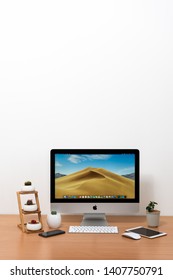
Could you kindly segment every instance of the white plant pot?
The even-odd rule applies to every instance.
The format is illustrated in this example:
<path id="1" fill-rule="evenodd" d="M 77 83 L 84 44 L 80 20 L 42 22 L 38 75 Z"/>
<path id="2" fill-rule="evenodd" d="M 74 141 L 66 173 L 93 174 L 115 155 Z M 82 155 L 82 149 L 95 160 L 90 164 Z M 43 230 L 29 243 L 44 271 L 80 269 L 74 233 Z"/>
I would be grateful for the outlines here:
<path id="1" fill-rule="evenodd" d="M 35 224 L 27 223 L 26 226 L 27 230 L 36 231 L 41 229 L 41 227 L 42 227 L 40 222 Z"/>
<path id="2" fill-rule="evenodd" d="M 158 227 L 160 223 L 160 211 L 156 210 L 155 210 L 151 212 L 147 212 L 146 215 L 147 219 L 147 223 L 149 227 Z"/>
<path id="3" fill-rule="evenodd" d="M 25 205 L 23 206 L 23 210 L 28 212 L 32 212 L 37 210 L 37 204 L 32 204 L 34 205 Z"/>
<path id="4" fill-rule="evenodd" d="M 21 191 L 34 191 L 35 189 L 35 187 L 33 185 L 25 186 L 26 185 L 22 186 Z"/>
<path id="5" fill-rule="evenodd" d="M 58 213 L 54 215 L 52 214 L 47 215 L 47 223 L 50 228 L 58 228 L 61 224 L 61 217 L 60 213 Z"/>

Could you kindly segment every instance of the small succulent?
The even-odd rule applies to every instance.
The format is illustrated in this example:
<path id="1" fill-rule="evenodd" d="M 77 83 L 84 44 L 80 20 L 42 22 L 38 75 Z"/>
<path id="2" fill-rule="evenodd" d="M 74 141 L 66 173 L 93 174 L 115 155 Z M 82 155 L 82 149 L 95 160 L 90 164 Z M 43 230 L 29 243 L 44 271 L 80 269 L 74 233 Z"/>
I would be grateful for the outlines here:
<path id="1" fill-rule="evenodd" d="M 148 212 L 152 212 L 154 209 L 156 204 L 157 206 L 158 203 L 154 201 L 150 201 L 150 202 L 146 208 L 146 209 Z"/>
<path id="2" fill-rule="evenodd" d="M 52 211 L 51 212 L 52 215 L 56 215 L 57 213 L 58 212 L 54 210 Z"/>
<path id="3" fill-rule="evenodd" d="M 23 184 L 26 186 L 31 186 L 33 184 L 29 181 L 27 181 Z"/>
<path id="4" fill-rule="evenodd" d="M 25 205 L 34 205 L 33 201 L 31 200 L 33 199 L 29 199 L 29 201 L 28 199 Z"/>
<path id="5" fill-rule="evenodd" d="M 31 220 L 31 222 L 29 223 L 33 224 L 37 224 L 37 221 L 35 220 Z"/>

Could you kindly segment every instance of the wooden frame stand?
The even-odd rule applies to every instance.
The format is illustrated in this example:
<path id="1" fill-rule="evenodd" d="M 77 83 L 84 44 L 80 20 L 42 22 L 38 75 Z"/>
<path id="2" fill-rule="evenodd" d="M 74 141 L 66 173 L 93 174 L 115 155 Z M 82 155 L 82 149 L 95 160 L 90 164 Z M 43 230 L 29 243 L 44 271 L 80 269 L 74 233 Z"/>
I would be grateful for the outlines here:
<path id="1" fill-rule="evenodd" d="M 22 231 L 23 232 L 28 233 L 43 232 L 43 224 L 41 214 L 39 201 L 38 196 L 38 192 L 36 191 L 19 191 L 20 192 L 17 192 L 18 207 L 19 209 L 20 221 L 21 223 L 17 225 Z M 30 194 L 35 196 L 35 201 L 37 206 L 37 210 L 33 211 L 24 211 L 22 206 L 21 197 L 23 195 L 30 195 Z M 26 216 L 30 215 L 34 215 L 34 214 L 38 216 L 38 220 L 41 224 L 41 229 L 37 230 L 28 230 L 26 226 L 25 217 Z"/>

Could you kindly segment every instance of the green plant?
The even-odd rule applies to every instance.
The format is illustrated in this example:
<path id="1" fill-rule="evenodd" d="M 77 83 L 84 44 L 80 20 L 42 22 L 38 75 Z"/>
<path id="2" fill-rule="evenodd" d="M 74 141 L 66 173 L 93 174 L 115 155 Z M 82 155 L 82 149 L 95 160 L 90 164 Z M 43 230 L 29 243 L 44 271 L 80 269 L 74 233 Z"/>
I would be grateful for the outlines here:
<path id="1" fill-rule="evenodd" d="M 53 215 L 56 215 L 57 213 L 57 211 L 53 210 L 55 211 L 51 211 L 52 216 Z"/>
<path id="2" fill-rule="evenodd" d="M 29 181 L 27 181 L 23 184 L 26 186 L 29 186 L 33 184 Z"/>
<path id="3" fill-rule="evenodd" d="M 150 201 L 150 202 L 146 208 L 147 211 L 150 212 L 154 211 L 155 205 L 159 204 L 158 203 L 154 201 Z"/>

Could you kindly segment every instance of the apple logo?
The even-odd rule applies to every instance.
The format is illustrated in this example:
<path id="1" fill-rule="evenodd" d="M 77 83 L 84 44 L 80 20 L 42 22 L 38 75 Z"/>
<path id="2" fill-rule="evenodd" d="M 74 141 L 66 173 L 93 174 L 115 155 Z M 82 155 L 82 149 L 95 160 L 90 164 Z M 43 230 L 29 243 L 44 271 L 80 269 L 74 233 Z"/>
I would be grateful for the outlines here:
<path id="1" fill-rule="evenodd" d="M 97 206 L 95 204 L 93 207 L 93 210 L 97 210 Z"/>

